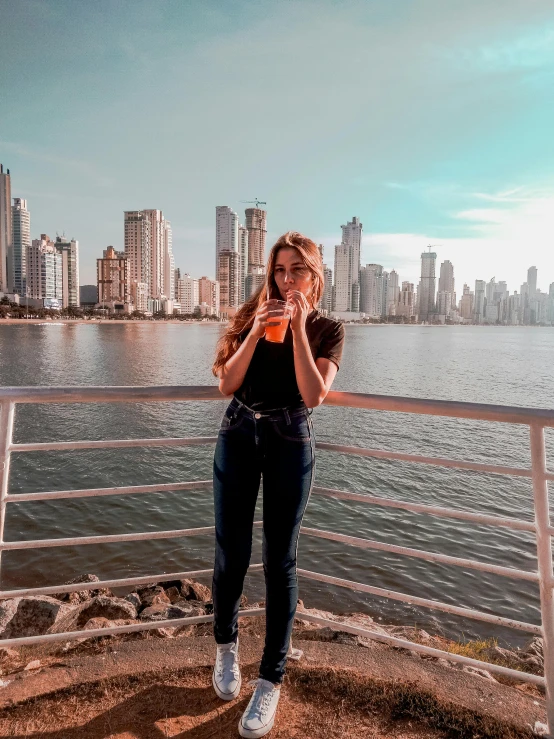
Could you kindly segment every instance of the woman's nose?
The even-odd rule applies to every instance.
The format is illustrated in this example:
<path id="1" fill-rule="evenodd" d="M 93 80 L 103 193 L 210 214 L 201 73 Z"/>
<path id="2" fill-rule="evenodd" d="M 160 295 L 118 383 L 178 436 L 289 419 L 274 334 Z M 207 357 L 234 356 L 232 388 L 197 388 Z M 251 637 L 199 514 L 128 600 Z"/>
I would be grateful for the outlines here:
<path id="1" fill-rule="evenodd" d="M 285 276 L 285 282 L 293 282 L 293 278 L 291 274 L 286 273 Z"/>

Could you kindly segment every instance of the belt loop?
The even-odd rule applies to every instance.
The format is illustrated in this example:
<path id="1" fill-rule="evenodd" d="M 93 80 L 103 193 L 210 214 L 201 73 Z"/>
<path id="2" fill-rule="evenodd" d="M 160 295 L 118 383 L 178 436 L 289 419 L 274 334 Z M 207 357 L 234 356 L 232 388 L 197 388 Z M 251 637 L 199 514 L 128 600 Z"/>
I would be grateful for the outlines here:
<path id="1" fill-rule="evenodd" d="M 290 415 L 289 414 L 288 409 L 285 408 L 284 410 L 284 414 L 287 426 L 290 425 L 291 425 Z"/>

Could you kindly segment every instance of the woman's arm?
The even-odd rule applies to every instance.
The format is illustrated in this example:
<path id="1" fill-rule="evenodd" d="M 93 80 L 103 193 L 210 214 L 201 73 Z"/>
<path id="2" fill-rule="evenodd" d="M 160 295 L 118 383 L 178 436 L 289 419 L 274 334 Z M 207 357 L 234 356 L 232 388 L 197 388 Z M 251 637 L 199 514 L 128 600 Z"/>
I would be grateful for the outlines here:
<path id="1" fill-rule="evenodd" d="M 305 328 L 305 323 L 310 307 L 304 295 L 298 291 L 291 291 L 289 298 L 294 305 L 291 326 L 293 336 L 294 358 L 295 373 L 298 387 L 303 400 L 307 407 L 311 408 L 319 406 L 325 398 L 337 373 L 338 368 L 330 359 L 320 358 L 314 361 Z"/>
<path id="2" fill-rule="evenodd" d="M 269 304 L 273 301 L 265 301 L 256 313 L 253 325 L 249 333 L 237 351 L 225 364 L 220 373 L 219 391 L 224 395 L 230 395 L 240 388 L 243 382 L 254 353 L 258 340 L 264 335 L 266 326 L 279 325 L 268 321 Z"/>

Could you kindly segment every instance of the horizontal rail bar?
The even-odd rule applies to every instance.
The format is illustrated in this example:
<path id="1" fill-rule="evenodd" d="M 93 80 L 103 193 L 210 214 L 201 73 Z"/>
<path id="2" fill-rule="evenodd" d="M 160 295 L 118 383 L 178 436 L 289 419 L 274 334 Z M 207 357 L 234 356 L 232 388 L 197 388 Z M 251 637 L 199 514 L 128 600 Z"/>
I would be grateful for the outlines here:
<path id="1" fill-rule="evenodd" d="M 130 439 L 124 440 L 73 441 L 63 442 L 43 442 L 20 444 L 12 444 L 9 449 L 10 452 L 60 451 L 107 448 L 112 449 L 118 448 L 149 447 L 173 447 L 194 446 L 211 444 L 217 442 L 217 437 L 205 437 L 171 438 Z"/>
<path id="2" fill-rule="evenodd" d="M 365 539 L 313 528 L 301 527 L 300 531 L 304 534 L 368 549 L 380 550 L 430 561 L 477 570 L 508 577 L 538 582 L 539 578 L 538 573 L 529 571 L 483 563 L 474 560 L 455 557 L 411 548 L 388 544 L 372 540 Z"/>
<path id="3" fill-rule="evenodd" d="M 495 421 L 522 424 L 539 423 L 544 426 L 554 426 L 554 409 L 546 409 L 440 400 L 335 391 L 330 391 L 323 402 L 327 405 L 358 408 L 369 410 L 378 410 L 478 420 Z"/>
<path id="4" fill-rule="evenodd" d="M 0 552 L 13 550 L 56 547 L 125 542 L 131 541 L 152 540 L 190 536 L 203 535 L 216 532 L 214 526 L 187 529 L 158 531 L 113 535 L 105 535 L 85 537 L 62 538 L 8 542 L 0 542 Z M 261 520 L 253 523 L 254 528 L 260 528 L 262 524 Z"/>
<path id="5" fill-rule="evenodd" d="M 147 493 L 168 492 L 172 492 L 184 490 L 197 490 L 211 488 L 213 484 L 212 480 L 201 480 L 188 482 L 133 486 L 104 488 L 60 491 L 31 493 L 23 493 L 11 494 L 6 497 L 6 502 L 29 502 L 58 499 L 93 497 Z"/>
<path id="6" fill-rule="evenodd" d="M 432 465 L 495 474 L 525 477 L 531 478 L 532 474 L 530 469 L 470 462 L 459 460 L 452 460 L 448 458 L 430 457 L 418 455 L 359 447 L 347 446 L 324 442 L 316 442 L 316 448 L 323 450 L 346 454 L 376 458 Z"/>
<path id="7" fill-rule="evenodd" d="M 135 624 L 96 629 L 85 630 L 55 634 L 49 634 L 0 640 L 0 647 L 13 647 L 43 643 L 55 642 L 106 636 L 112 634 L 121 634 L 137 632 L 157 628 L 173 628 L 181 626 L 213 622 L 213 614 L 206 615 Z M 239 617 L 251 617 L 264 615 L 265 609 L 259 608 L 239 611 Z"/>
<path id="8" fill-rule="evenodd" d="M 327 405 L 387 411 L 525 424 L 537 422 L 544 426 L 554 426 L 554 409 L 544 409 L 451 401 L 331 391 L 324 400 Z M 85 386 L 44 387 L 5 387 L 0 389 L 0 401 L 4 400 L 19 403 L 72 403 L 103 402 L 158 402 L 224 400 L 217 386 Z"/>
<path id="9" fill-rule="evenodd" d="M 36 386 L 6 387 L 0 388 L 0 402 L 4 400 L 20 403 L 97 403 L 127 402 L 131 403 L 150 402 L 167 402 L 223 400 L 227 397 L 221 394 L 217 386 L 171 386 L 70 386 L 54 387 Z"/>
<path id="10" fill-rule="evenodd" d="M 295 616 L 299 619 L 308 621 L 328 627 L 336 631 L 341 631 L 372 639 L 396 647 L 463 664 L 503 675 L 519 682 L 527 682 L 542 686 L 546 685 L 543 677 L 455 654 L 412 642 L 347 624 L 316 616 L 298 610 Z"/>
<path id="11" fill-rule="evenodd" d="M 118 579 L 102 580 L 94 582 L 85 582 L 43 587 L 0 591 L 0 600 L 32 596 L 57 594 L 77 592 L 85 590 L 94 590 L 98 589 L 142 585 L 161 582 L 187 579 L 211 575 L 214 568 L 208 569 L 171 573 L 167 573 Z M 248 572 L 263 569 L 263 563 L 249 565 Z"/>
<path id="12" fill-rule="evenodd" d="M 535 524 L 507 517 L 474 513 L 454 509 L 402 501 L 365 494 L 355 493 L 334 489 L 315 486 L 312 492 L 321 495 L 346 500 L 350 500 L 369 504 L 400 509 L 437 516 L 470 521 L 480 524 L 506 527 L 517 530 L 535 532 Z"/>
<path id="13" fill-rule="evenodd" d="M 541 626 L 511 619 L 467 608 L 455 606 L 437 601 L 418 597 L 410 596 L 400 592 L 368 585 L 302 569 L 298 569 L 298 575 L 309 579 L 350 589 L 356 591 L 369 593 L 376 596 L 404 602 L 413 605 L 441 611 L 455 615 L 527 632 L 542 636 L 543 632 Z"/>

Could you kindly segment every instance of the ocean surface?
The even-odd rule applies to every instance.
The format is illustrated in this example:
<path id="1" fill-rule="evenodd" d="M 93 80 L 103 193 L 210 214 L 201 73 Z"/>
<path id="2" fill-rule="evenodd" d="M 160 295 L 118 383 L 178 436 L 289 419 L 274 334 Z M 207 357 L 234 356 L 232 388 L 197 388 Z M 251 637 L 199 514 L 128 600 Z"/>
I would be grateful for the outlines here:
<path id="1" fill-rule="evenodd" d="M 548 408 L 554 407 L 554 329 L 497 327 L 353 326 L 346 326 L 345 355 L 333 389 L 337 390 Z M 22 324 L 0 325 L 0 385 L 214 385 L 210 364 L 222 326 L 201 324 Z M 532 583 L 303 536 L 299 546 L 299 567 L 530 622 L 539 623 L 538 588 Z M 313 412 L 317 440 L 477 461 L 529 466 L 528 428 L 502 424 L 349 409 L 322 407 Z M 322 486 L 532 520 L 532 492 L 529 480 L 318 452 L 316 482 Z M 303 523 L 307 526 L 529 570 L 537 568 L 533 535 L 313 495 Z M 11 503 L 7 508 L 5 540 L 35 539 L 148 531 L 213 525 L 211 491 L 174 492 L 41 502 Z M 13 454 L 9 492 L 13 493 L 172 482 L 211 478 L 212 446 L 175 449 L 149 448 Z M 22 405 L 16 411 L 15 438 L 17 442 L 216 434 L 226 401 L 182 403 Z M 111 578 L 212 567 L 213 538 L 203 537 L 7 552 L 2 557 L 1 588 L 58 584 L 86 571 Z M 456 638 L 496 637 L 518 645 L 530 638 L 524 633 L 496 628 L 490 625 L 301 579 L 301 597 L 307 606 L 342 612 L 363 611 L 386 623 L 415 625 Z M 264 598 L 263 575 L 255 572 L 247 577 L 246 592 L 251 600 Z M 261 536 L 255 531 L 252 562 L 261 562 Z M 551 460 L 554 452 L 554 435 L 549 429 L 546 439 Z"/>

